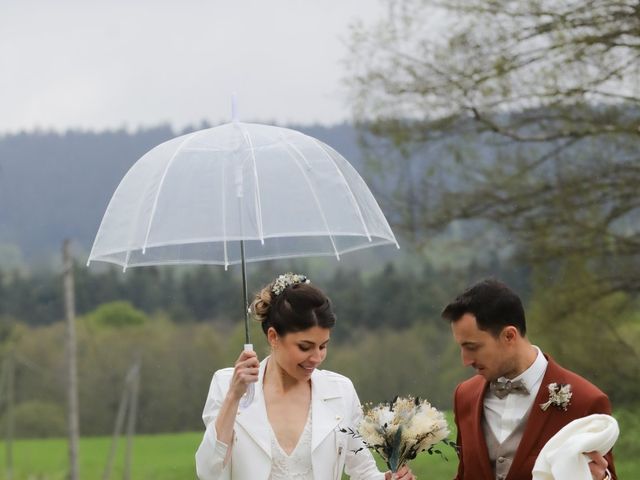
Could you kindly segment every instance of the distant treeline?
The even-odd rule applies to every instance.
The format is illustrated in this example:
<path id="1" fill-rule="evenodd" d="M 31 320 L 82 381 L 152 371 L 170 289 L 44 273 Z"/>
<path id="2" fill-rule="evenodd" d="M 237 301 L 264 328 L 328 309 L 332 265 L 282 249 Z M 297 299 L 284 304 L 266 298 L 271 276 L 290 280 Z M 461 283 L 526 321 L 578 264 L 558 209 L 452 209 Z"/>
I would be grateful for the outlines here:
<path id="1" fill-rule="evenodd" d="M 86 435 L 108 434 L 113 428 L 127 373 L 137 358 L 142 360 L 138 427 L 144 433 L 201 429 L 201 412 L 212 373 L 219 368 L 232 365 L 243 343 L 241 282 L 237 272 L 209 266 L 129 269 L 125 274 L 119 268 L 87 268 L 78 262 L 74 267 L 77 319 L 81 430 Z M 314 272 L 311 279 L 329 294 L 338 318 L 325 367 L 350 376 L 356 385 L 363 401 L 382 401 L 398 394 L 413 394 L 428 398 L 442 408 L 448 408 L 454 384 L 468 373 L 460 366 L 457 349 L 450 337 L 449 326 L 438 316 L 442 306 L 467 284 L 488 273 L 482 268 L 464 270 L 435 269 L 425 261 L 424 267 L 404 268 L 389 262 L 373 273 L 339 268 L 323 270 L 303 262 L 291 264 L 291 271 Z M 64 434 L 65 380 L 64 315 L 61 273 L 47 270 L 30 272 L 0 270 L 0 360 L 4 364 L 13 357 L 16 436 L 48 436 Z M 252 291 L 282 273 L 282 265 L 266 263 L 250 266 Z M 496 262 L 491 273 L 519 284 L 527 281 L 526 272 Z M 252 340 L 261 357 L 269 353 L 258 323 L 252 323 Z M 7 411 L 0 408 L 0 420 Z"/>
<path id="2" fill-rule="evenodd" d="M 237 272 L 225 272 L 223 268 L 206 266 L 183 268 L 150 267 L 129 269 L 126 273 L 114 266 L 100 271 L 77 264 L 74 269 L 76 310 L 79 315 L 92 311 L 102 304 L 115 301 L 125 301 L 147 314 L 163 313 L 173 323 L 210 322 L 219 325 L 230 325 L 242 318 L 241 281 Z M 425 261 L 424 266 L 411 269 L 399 267 L 390 262 L 372 274 L 338 268 L 312 278 L 332 299 L 339 321 L 335 331 L 338 338 L 349 338 L 348 330 L 355 328 L 380 328 L 405 329 L 421 318 L 437 318 L 443 306 L 464 287 L 486 274 L 486 267 L 476 268 L 472 265 L 467 270 L 435 269 Z M 48 325 L 64 319 L 62 284 L 61 274 L 50 271 L 27 273 L 18 270 L 0 271 L 0 317 L 8 321 L 19 321 L 31 326 Z M 496 260 L 489 273 L 506 281 L 527 296 L 527 271 L 510 264 L 503 265 Z M 282 272 L 267 262 L 252 270 L 250 290 L 255 291 Z M 300 271 L 307 272 L 307 266 L 302 266 Z"/>
<path id="3" fill-rule="evenodd" d="M 343 269 L 322 271 L 303 264 L 291 266 L 293 271 L 314 272 L 313 281 L 329 293 L 338 317 L 325 367 L 351 377 L 363 401 L 379 402 L 398 394 L 421 395 L 440 408 L 449 408 L 454 386 L 472 371 L 461 366 L 459 349 L 451 337 L 450 326 L 439 317 L 442 307 L 467 285 L 490 274 L 502 279 L 523 295 L 525 302 L 530 336 L 533 342 L 564 365 L 581 373 L 608 393 L 615 406 L 636 408 L 640 390 L 637 380 L 640 333 L 637 305 L 618 292 L 588 304 L 583 300 L 595 296 L 587 274 L 575 265 L 552 281 L 549 276 L 497 260 L 490 265 L 438 270 L 425 261 L 424 266 L 402 267 L 390 263 L 373 273 Z M 201 429 L 200 415 L 212 372 L 234 363 L 243 342 L 241 287 L 237 274 L 213 267 L 130 269 L 124 274 L 116 268 L 97 270 L 75 266 L 81 425 L 82 434 L 107 434 L 112 430 L 128 370 L 140 358 L 141 374 L 138 427 L 142 433 Z M 0 273 L 0 360 L 6 369 L 13 365 L 16 436 L 60 435 L 64 432 L 65 390 L 65 357 L 61 275 L 43 271 L 29 274 L 6 270 Z M 251 267 L 251 285 L 262 285 L 282 271 L 269 263 Z M 252 323 L 252 341 L 262 358 L 269 352 L 258 324 Z M 615 316 L 619 331 L 602 329 L 602 319 Z M 620 334 L 631 346 L 621 352 Z M 0 418 L 7 412 L 3 402 Z"/>
<path id="4" fill-rule="evenodd" d="M 82 434 L 108 434 L 113 427 L 127 373 L 136 359 L 142 359 L 138 425 L 141 432 L 161 432 L 199 429 L 201 411 L 213 370 L 232 365 L 244 341 L 242 327 L 241 282 L 237 272 L 211 266 L 130 269 L 124 274 L 119 268 L 88 268 L 78 263 L 74 268 L 77 319 L 81 422 Z M 302 262 L 290 265 L 293 271 L 315 272 L 311 279 L 329 294 L 338 318 L 326 367 L 350 376 L 364 401 L 382 401 L 400 393 L 424 396 L 443 408 L 448 408 L 454 384 L 468 373 L 459 364 L 457 348 L 451 339 L 448 325 L 440 319 L 439 311 L 460 289 L 486 273 L 483 269 L 454 270 L 436 269 L 426 262 L 423 267 L 407 268 L 388 263 L 373 273 L 338 268 L 325 270 Z M 61 274 L 51 271 L 0 271 L 0 360 L 14 359 L 16 435 L 21 436 L 61 435 L 64 431 L 65 377 L 63 292 Z M 252 291 L 280 274 L 283 266 L 266 263 L 250 266 Z M 491 266 L 493 275 L 510 277 L 513 283 L 526 282 L 526 272 L 498 262 Z M 262 358 L 269 352 L 258 324 L 252 323 L 252 340 Z"/>
<path id="5" fill-rule="evenodd" d="M 174 324 L 159 316 L 147 316 L 122 303 L 111 303 L 77 322 L 80 417 L 82 435 L 104 435 L 112 432 L 125 385 L 125 378 L 137 359 L 141 360 L 137 427 L 143 433 L 202 430 L 201 415 L 212 375 L 215 370 L 233 365 L 244 344 L 244 332 L 240 323 L 231 331 L 208 324 Z M 436 321 L 397 331 L 383 328 L 375 332 L 363 330 L 352 342 L 331 344 L 324 368 L 344 373 L 353 380 L 363 401 L 384 401 L 398 394 L 412 394 L 427 398 L 440 408 L 448 408 L 455 383 L 467 373 L 461 367 L 447 326 Z M 20 437 L 39 436 L 63 436 L 65 431 L 65 375 L 64 322 L 37 328 L 16 325 L 12 333 L 11 351 L 5 350 L 2 361 L 13 355 L 15 434 Z M 252 340 L 261 360 L 269 352 L 259 325 L 253 324 Z M 108 318 L 130 318 L 130 324 L 112 323 Z M 0 412 L 0 428 L 7 412 L 4 405 Z"/>

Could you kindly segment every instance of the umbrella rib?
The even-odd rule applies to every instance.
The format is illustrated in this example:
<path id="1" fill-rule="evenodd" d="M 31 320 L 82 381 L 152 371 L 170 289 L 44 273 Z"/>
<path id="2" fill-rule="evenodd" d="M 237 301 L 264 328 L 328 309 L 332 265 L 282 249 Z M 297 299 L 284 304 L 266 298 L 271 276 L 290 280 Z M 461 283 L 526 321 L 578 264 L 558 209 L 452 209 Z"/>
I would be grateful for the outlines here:
<path id="1" fill-rule="evenodd" d="M 260 186 L 255 155 L 255 150 L 249 133 L 240 123 L 239 125 L 243 133 L 244 138 L 248 145 L 253 165 L 253 171 L 255 180 L 255 184 L 256 195 L 255 193 L 256 210 L 258 225 L 259 235 L 261 240 L 261 244 L 264 245 L 264 238 L 263 221 L 260 194 Z"/>
<path id="2" fill-rule="evenodd" d="M 186 142 L 193 138 L 198 132 L 194 132 L 186 137 L 180 144 L 175 151 L 167 163 L 163 173 L 159 184 L 156 192 L 148 224 L 144 242 L 142 248 L 142 254 L 145 254 L 146 250 L 146 246 L 149 238 L 151 227 L 156 211 L 160 193 L 164 183 L 167 174 L 170 167 L 178 154 Z"/>
<path id="3" fill-rule="evenodd" d="M 296 156 L 289 153 L 302 173 L 307 184 L 308 185 L 313 196 L 324 224 L 331 243 L 335 253 L 336 258 L 339 260 L 340 256 L 330 229 L 325 215 L 315 190 L 304 168 L 300 164 Z M 285 139 L 284 136 L 280 134 L 282 141 L 299 156 L 304 160 L 304 157 L 297 147 Z"/>
<path id="4" fill-rule="evenodd" d="M 327 157 L 334 166 L 340 177 L 343 181 L 346 187 L 351 201 L 354 208 L 355 209 L 365 231 L 368 240 L 371 242 L 371 236 L 368 228 L 366 224 L 359 205 L 353 192 L 343 173 L 337 164 L 332 156 L 327 151 L 324 146 L 321 142 L 314 138 L 313 139 L 316 145 Z"/>
<path id="5" fill-rule="evenodd" d="M 222 163 L 222 173 L 221 177 L 222 181 L 221 189 L 222 195 L 222 226 L 223 232 L 222 236 L 223 240 L 223 247 L 224 261 L 225 271 L 227 270 L 229 265 L 228 252 L 227 242 L 226 227 L 226 194 L 225 190 L 226 178 L 226 163 L 224 160 Z"/>

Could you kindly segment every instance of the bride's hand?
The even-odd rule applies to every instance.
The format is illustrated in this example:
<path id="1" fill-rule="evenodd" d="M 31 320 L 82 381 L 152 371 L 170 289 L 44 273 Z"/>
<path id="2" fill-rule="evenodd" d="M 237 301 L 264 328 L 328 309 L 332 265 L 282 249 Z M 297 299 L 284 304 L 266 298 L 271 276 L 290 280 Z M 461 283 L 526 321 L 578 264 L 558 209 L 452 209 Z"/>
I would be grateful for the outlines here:
<path id="1" fill-rule="evenodd" d="M 417 480 L 417 477 L 415 477 L 410 469 L 404 464 L 396 473 L 394 478 L 391 472 L 385 472 L 385 480 L 390 480 L 393 478 L 399 480 Z"/>
<path id="2" fill-rule="evenodd" d="M 259 365 L 257 354 L 253 351 L 243 351 L 238 358 L 235 364 L 234 371 L 229 390 L 237 399 L 241 398 L 247 390 L 249 384 L 254 383 L 258 381 Z"/>

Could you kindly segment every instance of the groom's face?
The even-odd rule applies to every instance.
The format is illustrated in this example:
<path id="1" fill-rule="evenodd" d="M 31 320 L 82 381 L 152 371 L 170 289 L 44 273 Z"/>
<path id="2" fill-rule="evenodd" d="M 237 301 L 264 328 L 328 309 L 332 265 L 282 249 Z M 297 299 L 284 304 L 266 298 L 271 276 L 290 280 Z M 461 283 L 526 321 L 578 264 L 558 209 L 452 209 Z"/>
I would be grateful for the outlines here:
<path id="1" fill-rule="evenodd" d="M 459 319 L 451 323 L 452 332 L 456 343 L 460 346 L 462 362 L 465 366 L 469 366 L 475 369 L 477 373 L 489 381 L 499 378 L 509 371 L 509 349 L 505 347 L 502 336 L 495 337 L 487 331 L 479 329 L 474 314 L 466 313 Z"/>

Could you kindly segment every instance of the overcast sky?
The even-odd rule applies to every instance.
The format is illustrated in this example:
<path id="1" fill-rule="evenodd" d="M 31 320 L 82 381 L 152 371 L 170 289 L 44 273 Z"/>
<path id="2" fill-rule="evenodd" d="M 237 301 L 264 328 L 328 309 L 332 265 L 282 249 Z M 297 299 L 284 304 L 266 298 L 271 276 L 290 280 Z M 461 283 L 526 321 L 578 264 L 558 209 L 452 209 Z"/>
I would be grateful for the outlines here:
<path id="1" fill-rule="evenodd" d="M 350 113 L 343 84 L 348 25 L 359 19 L 369 25 L 385 14 L 384 5 L 378 0 L 114 0 L 109 1 L 75 0 L 0 0 L 0 133 L 38 128 L 62 130 L 68 128 L 96 129 L 149 126 L 167 122 L 178 128 L 199 123 L 203 120 L 216 124 L 230 120 L 230 93 L 237 92 L 240 119 L 280 123 L 334 123 L 349 119 Z"/>

